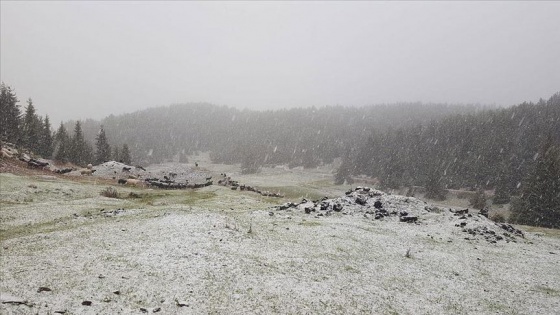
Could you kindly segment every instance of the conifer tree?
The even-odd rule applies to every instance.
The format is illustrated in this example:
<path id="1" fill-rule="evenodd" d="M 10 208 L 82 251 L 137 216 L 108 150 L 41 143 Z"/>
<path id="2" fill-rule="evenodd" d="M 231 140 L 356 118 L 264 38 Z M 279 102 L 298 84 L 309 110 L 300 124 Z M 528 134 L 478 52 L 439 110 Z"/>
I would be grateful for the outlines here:
<path id="1" fill-rule="evenodd" d="M 436 167 L 432 166 L 430 170 L 427 175 L 427 180 L 425 186 L 426 192 L 425 197 L 436 200 L 445 200 L 447 192 L 444 188 L 442 182 L 442 177 L 440 171 L 438 171 Z"/>
<path id="2" fill-rule="evenodd" d="M 53 149 L 53 137 L 50 122 L 48 115 L 46 115 L 42 125 L 42 130 L 40 134 L 40 148 L 41 146 L 40 155 L 46 158 L 50 158 L 52 157 Z"/>
<path id="3" fill-rule="evenodd" d="M 70 157 L 72 162 L 78 165 L 84 166 L 90 162 L 92 157 L 92 149 L 88 143 L 85 140 L 81 126 L 81 122 L 77 121 L 74 130 L 74 134 L 72 138 L 71 151 Z"/>
<path id="4" fill-rule="evenodd" d="M 346 155 L 343 159 L 341 164 L 338 169 L 335 175 L 335 179 L 334 181 L 335 185 L 341 185 L 345 183 L 350 184 L 354 182 L 351 175 L 353 170 L 352 160 L 350 156 L 350 153 L 346 153 Z"/>
<path id="5" fill-rule="evenodd" d="M 54 140 L 53 151 L 53 158 L 56 160 L 64 163 L 69 161 L 70 159 L 71 140 L 62 122 L 61 122 L 60 126 L 55 134 Z"/>
<path id="6" fill-rule="evenodd" d="M 485 208 L 486 206 L 487 197 L 484 190 L 480 187 L 476 192 L 469 200 L 470 204 L 473 208 L 481 210 Z"/>
<path id="7" fill-rule="evenodd" d="M 555 146 L 550 135 L 539 150 L 534 168 L 526 181 L 520 198 L 513 203 L 512 208 L 511 221 L 515 223 L 539 226 L 553 228 L 560 228 L 560 154 L 558 146 Z"/>
<path id="8" fill-rule="evenodd" d="M 131 157 L 129 149 L 127 144 L 124 144 L 120 153 L 120 161 L 121 159 L 123 163 L 129 165 L 133 162 L 130 161 L 132 160 Z"/>
<path id="9" fill-rule="evenodd" d="M 96 164 L 100 164 L 110 160 L 111 156 L 111 150 L 104 130 L 102 126 L 96 138 L 96 149 L 95 160 Z"/>
<path id="10" fill-rule="evenodd" d="M 0 85 L 0 140 L 10 142 L 18 145 L 20 141 L 20 126 L 21 112 L 17 104 L 18 100 L 14 91 L 2 82 Z"/>
<path id="11" fill-rule="evenodd" d="M 493 200 L 493 204 L 505 204 L 510 202 L 513 189 L 512 184 L 512 176 L 510 175 L 510 171 L 511 165 L 507 165 L 510 167 L 503 167 L 499 174 L 496 184 Z"/>
<path id="12" fill-rule="evenodd" d="M 35 153 L 39 153 L 40 149 L 40 136 L 42 127 L 42 123 L 37 115 L 31 98 L 29 98 L 27 102 L 28 104 L 26 108 L 23 123 L 22 129 L 23 133 L 23 141 L 22 145 L 26 148 L 30 150 Z"/>
<path id="13" fill-rule="evenodd" d="M 116 161 L 120 161 L 120 154 L 119 149 L 117 145 L 116 144 L 113 148 L 112 153 L 112 160 Z"/>

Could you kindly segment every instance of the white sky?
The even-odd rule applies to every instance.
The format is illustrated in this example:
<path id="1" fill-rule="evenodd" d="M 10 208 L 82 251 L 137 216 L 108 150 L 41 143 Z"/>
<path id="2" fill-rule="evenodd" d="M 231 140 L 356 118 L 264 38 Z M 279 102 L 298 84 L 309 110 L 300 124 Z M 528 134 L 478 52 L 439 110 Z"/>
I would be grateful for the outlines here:
<path id="1" fill-rule="evenodd" d="M 1 37 L 0 68 L 1 80 L 14 88 L 22 104 L 31 96 L 40 115 L 49 114 L 54 127 L 63 119 L 100 118 L 160 105 L 203 101 L 242 108 L 265 109 L 296 106 L 361 105 L 404 101 L 513 104 L 547 98 L 560 90 L 560 2 L 339 2 L 117 2 L 15 2 L 1 0 Z"/>

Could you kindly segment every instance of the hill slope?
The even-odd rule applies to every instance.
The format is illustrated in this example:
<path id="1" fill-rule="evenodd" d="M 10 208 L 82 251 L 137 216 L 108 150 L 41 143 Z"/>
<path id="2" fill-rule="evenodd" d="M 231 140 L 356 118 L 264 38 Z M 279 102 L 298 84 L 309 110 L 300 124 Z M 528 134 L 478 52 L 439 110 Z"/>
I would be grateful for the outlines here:
<path id="1" fill-rule="evenodd" d="M 2 263 L 0 288 L 3 313 L 64 312 L 84 314 L 105 313 L 135 314 L 143 311 L 169 313 L 217 313 L 240 314 L 254 313 L 437 314 L 553 314 L 560 306 L 560 273 L 557 267 L 560 239 L 552 233 L 524 233 L 524 237 L 512 233 L 494 242 L 488 235 L 503 235 L 508 232 L 478 214 L 463 217 L 413 198 L 388 195 L 372 190 L 354 190 L 347 195 L 338 187 L 328 186 L 321 170 L 278 173 L 279 169 L 264 169 L 262 173 L 246 176 L 231 172 L 240 181 L 251 184 L 308 189 L 316 194 L 328 190 L 332 198 L 324 201 L 344 203 L 343 211 L 304 211 L 312 202 L 282 210 L 274 206 L 287 201 L 294 202 L 300 198 L 279 200 L 217 186 L 191 191 L 167 191 L 117 187 L 121 199 L 101 197 L 98 193 L 107 187 L 95 178 L 79 181 L 39 174 L 20 176 L 1 172 Z M 403 210 L 418 217 L 418 223 L 401 223 L 398 216 Z M 380 201 L 390 215 L 375 220 L 376 201 Z M 230 171 L 225 165 L 207 165 L 209 171 Z M 366 196 L 362 205 L 355 200 L 362 195 Z M 474 236 L 468 232 L 469 228 L 478 231 Z"/>

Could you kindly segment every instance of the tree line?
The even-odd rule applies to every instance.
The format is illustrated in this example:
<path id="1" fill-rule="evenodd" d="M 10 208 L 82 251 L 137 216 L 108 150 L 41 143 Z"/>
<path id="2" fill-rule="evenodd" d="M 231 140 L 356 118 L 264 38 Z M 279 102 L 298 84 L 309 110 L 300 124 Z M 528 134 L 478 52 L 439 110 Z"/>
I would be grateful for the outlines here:
<path id="1" fill-rule="evenodd" d="M 423 186 L 430 198 L 444 198 L 447 189 L 495 190 L 493 203 L 508 203 L 514 198 L 512 219 L 521 222 L 530 217 L 539 218 L 540 225 L 551 223 L 550 216 L 559 217 L 558 150 L 560 139 L 560 94 L 556 93 L 550 99 L 503 108 L 461 105 L 408 103 L 357 107 L 334 106 L 258 111 L 201 103 L 166 106 L 106 118 L 101 121 L 89 120 L 73 122 L 74 134 L 69 136 L 63 123 L 54 134 L 43 131 L 51 129 L 48 117 L 37 117 L 30 99 L 23 115 L 18 110 L 16 94 L 8 87 L 2 84 L 1 139 L 24 145 L 45 147 L 35 149 L 43 155 L 83 165 L 88 161 L 120 160 L 133 154 L 137 163 L 146 164 L 175 160 L 186 163 L 186 156 L 201 151 L 209 151 L 213 162 L 229 164 L 240 163 L 244 173 L 257 172 L 261 166 L 283 165 L 310 168 L 342 159 L 334 178 L 337 183 L 351 182 L 355 176 L 364 175 L 377 178 L 385 188 Z M 130 150 L 127 145 L 109 147 L 107 136 L 117 143 L 132 143 Z M 538 215 L 532 212 L 535 207 L 543 208 Z M 95 143 L 95 150 L 88 143 Z M 52 146 L 48 138 L 52 134 Z"/>
<path id="2" fill-rule="evenodd" d="M 75 123 L 71 136 L 62 122 L 56 132 L 52 131 L 48 114 L 43 117 L 37 114 L 33 101 L 30 97 L 22 113 L 15 91 L 9 86 L 2 82 L 0 86 L 0 139 L 30 151 L 39 156 L 63 162 L 70 162 L 82 166 L 92 163 L 98 164 L 110 160 L 122 161 L 127 164 L 131 164 L 131 155 L 127 144 L 123 144 L 121 148 L 115 145 L 111 148 L 103 126 L 99 128 L 94 142 L 95 148 L 85 139 L 80 121 Z"/>
<path id="3" fill-rule="evenodd" d="M 390 128 L 381 132 L 374 132 L 347 152 L 335 178 L 338 183 L 352 180 L 353 176 L 363 174 L 380 179 L 382 187 L 391 188 L 421 186 L 425 188 L 427 197 L 444 200 L 446 189 L 495 190 L 493 202 L 497 204 L 509 203 L 514 196 L 511 218 L 514 222 L 552 227 L 560 227 L 560 104 L 560 93 L 556 93 L 546 101 L 542 99 L 536 103 L 525 103 L 507 108 L 486 110 L 475 113 L 454 115 L 422 124 L 398 128 Z"/>
<path id="4" fill-rule="evenodd" d="M 391 126 L 406 126 L 457 113 L 471 113 L 481 110 L 480 106 L 409 103 L 358 107 L 329 106 L 318 108 L 300 108 L 260 111 L 239 109 L 202 103 L 195 103 L 159 107 L 117 116 L 112 115 L 100 121 L 86 120 L 82 125 L 86 138 L 93 140 L 100 126 L 103 125 L 108 135 L 117 142 L 132 144 L 131 151 L 138 163 L 147 164 L 181 160 L 196 152 L 210 152 L 213 162 L 228 164 L 241 163 L 249 169 L 257 169 L 265 165 L 288 165 L 292 167 L 302 166 L 309 168 L 332 163 L 334 159 L 341 157 L 347 149 L 374 130 L 383 130 Z"/>

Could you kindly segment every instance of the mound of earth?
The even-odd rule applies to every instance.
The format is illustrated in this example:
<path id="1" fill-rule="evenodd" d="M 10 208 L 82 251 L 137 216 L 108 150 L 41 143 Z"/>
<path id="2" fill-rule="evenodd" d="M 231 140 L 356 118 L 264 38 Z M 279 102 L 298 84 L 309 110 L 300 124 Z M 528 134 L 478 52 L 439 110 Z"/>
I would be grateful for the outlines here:
<path id="1" fill-rule="evenodd" d="M 128 165 L 124 163 L 115 161 L 110 161 L 97 165 L 95 165 L 91 168 L 96 171 L 92 175 L 109 179 L 122 179 L 131 178 L 146 179 L 150 178 L 163 180 L 167 178 L 168 179 L 178 183 L 183 183 L 187 182 L 194 183 L 203 183 L 210 176 L 210 172 L 191 167 L 186 164 L 176 163 L 169 163 L 147 166 L 147 167 Z M 81 176 L 80 170 L 76 170 L 69 173 L 69 175 Z"/>
<path id="2" fill-rule="evenodd" d="M 416 198 L 390 194 L 367 187 L 358 187 L 346 192 L 345 196 L 331 199 L 325 198 L 315 201 L 304 199 L 299 203 L 289 202 L 274 208 L 278 210 L 286 210 L 293 209 L 301 211 L 307 214 L 313 214 L 317 217 L 329 216 L 337 214 L 342 215 L 359 215 L 374 220 L 393 221 L 407 223 L 435 225 L 443 225 L 455 228 L 466 234 L 464 239 L 469 240 L 482 239 L 494 244 L 499 241 L 516 242 L 519 237 L 524 239 L 524 233 L 508 224 L 496 223 L 481 214 L 471 214 L 468 209 L 461 210 L 445 209 L 430 205 L 423 201 Z"/>

